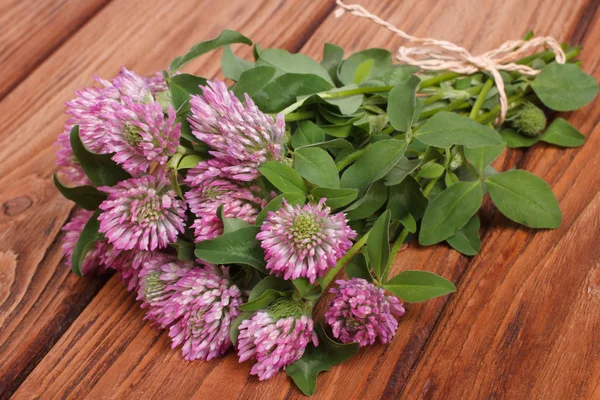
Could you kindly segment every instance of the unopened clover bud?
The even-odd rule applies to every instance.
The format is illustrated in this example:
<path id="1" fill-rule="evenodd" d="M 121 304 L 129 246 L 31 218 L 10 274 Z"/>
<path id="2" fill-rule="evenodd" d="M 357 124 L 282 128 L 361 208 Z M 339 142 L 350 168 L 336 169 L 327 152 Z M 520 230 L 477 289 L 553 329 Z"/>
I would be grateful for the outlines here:
<path id="1" fill-rule="evenodd" d="M 526 102 L 512 120 L 513 127 L 522 134 L 529 137 L 536 137 L 542 134 L 546 126 L 547 121 L 544 113 L 540 108 L 529 102 Z"/>
<path id="2" fill-rule="evenodd" d="M 453 171 L 457 169 L 461 166 L 463 165 L 463 160 L 461 155 L 457 147 L 453 147 L 451 150 L 451 157 L 450 162 L 448 166 L 451 171 Z"/>

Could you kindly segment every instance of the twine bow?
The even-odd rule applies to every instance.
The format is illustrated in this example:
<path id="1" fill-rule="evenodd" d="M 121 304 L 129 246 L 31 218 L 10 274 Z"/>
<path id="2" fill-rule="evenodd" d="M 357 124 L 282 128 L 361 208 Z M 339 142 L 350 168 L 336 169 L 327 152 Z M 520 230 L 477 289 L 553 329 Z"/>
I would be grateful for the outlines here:
<path id="1" fill-rule="evenodd" d="M 566 62 L 566 57 L 559 43 L 552 37 L 539 37 L 528 40 L 512 40 L 504 43 L 496 49 L 474 57 L 466 49 L 447 41 L 428 38 L 418 38 L 410 35 L 391 24 L 372 14 L 359 5 L 346 5 L 342 0 L 335 0 L 339 8 L 334 12 L 337 18 L 341 17 L 346 11 L 357 17 L 366 18 L 411 42 L 420 45 L 413 47 L 399 47 L 396 59 L 402 63 L 416 66 L 424 70 L 444 70 L 464 74 L 470 74 L 480 71 L 487 71 L 492 75 L 498 91 L 501 109 L 500 114 L 496 122 L 500 125 L 505 119 L 508 108 L 508 101 L 503 80 L 500 71 L 516 71 L 523 75 L 536 76 L 540 71 L 525 65 L 515 64 L 516 61 L 540 46 L 551 49 L 555 54 L 557 62 L 562 64 Z"/>

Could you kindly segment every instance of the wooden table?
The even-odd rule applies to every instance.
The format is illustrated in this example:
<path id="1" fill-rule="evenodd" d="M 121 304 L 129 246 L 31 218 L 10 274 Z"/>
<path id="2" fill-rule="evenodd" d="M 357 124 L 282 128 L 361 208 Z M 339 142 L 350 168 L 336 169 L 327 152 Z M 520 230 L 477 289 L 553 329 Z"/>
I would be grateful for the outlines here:
<path id="1" fill-rule="evenodd" d="M 250 364 L 239 364 L 233 354 L 211 363 L 182 361 L 179 351 L 171 350 L 165 333 L 150 327 L 134 298 L 115 277 L 77 279 L 60 260 L 60 228 L 72 212 L 72 204 L 60 196 L 50 180 L 54 167 L 54 142 L 66 119 L 63 105 L 76 89 L 92 84 L 92 74 L 111 78 L 122 64 L 144 75 L 162 69 L 196 42 L 216 36 L 224 27 L 239 30 L 264 47 L 275 46 L 320 57 L 325 40 L 340 45 L 350 52 L 374 46 L 394 50 L 401 42 L 391 34 L 368 22 L 346 16 L 336 20 L 333 1 L 252 0 L 215 1 L 114 0 L 3 0 L 0 4 L 0 216 L 0 398 L 56 398 L 271 399 L 303 397 L 283 373 L 263 384 L 248 375 Z M 354 359 L 319 377 L 317 398 L 540 399 L 600 399 L 600 181 L 600 99 L 592 104 L 565 117 L 588 137 L 583 148 L 566 150 L 541 144 L 527 151 L 509 151 L 498 163 L 498 168 L 520 167 L 548 180 L 558 198 L 565 217 L 559 230 L 534 231 L 515 226 L 487 204 L 482 213 L 483 250 L 476 258 L 467 258 L 443 246 L 420 248 L 412 245 L 397 258 L 394 269 L 428 269 L 453 280 L 458 286 L 457 294 L 409 307 L 392 344 L 363 349 Z M 476 52 L 488 50 L 506 40 L 520 37 L 530 29 L 583 47 L 584 69 L 600 80 L 600 2 L 596 0 L 356 0 L 373 12 L 413 34 L 451 40 Z M 187 70 L 209 78 L 218 75 L 220 56 L 214 53 L 192 63 Z M 237 53 L 250 58 L 250 48 L 239 48 Z"/>

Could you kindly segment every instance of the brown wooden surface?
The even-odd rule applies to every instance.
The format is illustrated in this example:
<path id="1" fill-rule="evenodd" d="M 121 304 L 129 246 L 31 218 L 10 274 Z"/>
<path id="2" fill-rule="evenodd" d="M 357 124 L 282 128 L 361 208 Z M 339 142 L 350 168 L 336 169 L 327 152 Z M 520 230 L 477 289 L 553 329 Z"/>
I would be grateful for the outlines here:
<path id="1" fill-rule="evenodd" d="M 171 350 L 166 335 L 145 323 L 138 305 L 116 278 L 77 279 L 60 263 L 59 231 L 71 210 L 69 202 L 61 198 L 49 180 L 54 167 L 54 141 L 64 122 L 63 105 L 75 89 L 91 84 L 91 75 L 112 76 L 122 64 L 143 74 L 164 68 L 173 57 L 182 53 L 198 40 L 213 37 L 224 28 L 238 29 L 263 46 L 277 46 L 319 57 L 325 41 L 336 43 L 350 52 L 377 45 L 392 50 L 401 42 L 377 26 L 348 16 L 335 20 L 333 1 L 179 1 L 170 8 L 164 0 L 91 2 L 83 1 L 56 4 L 50 1 L 1 3 L 0 16 L 0 46 L 21 49 L 4 61 L 0 89 L 9 91 L 0 102 L 0 205 L 0 397 L 29 398 L 144 398 L 261 399 L 302 397 L 283 373 L 262 384 L 248 374 L 249 364 L 238 364 L 233 354 L 209 363 L 182 361 L 178 350 Z M 567 150 L 541 145 L 527 151 L 511 151 L 498 161 L 498 168 L 520 167 L 545 178 L 556 193 L 563 211 L 563 225 L 556 231 L 534 231 L 517 227 L 487 205 L 482 213 L 483 250 L 472 260 L 440 246 L 425 248 L 410 246 L 397 258 L 394 269 L 427 269 L 457 282 L 457 294 L 422 304 L 410 305 L 392 344 L 362 349 L 355 358 L 319 377 L 317 398 L 415 398 L 460 399 L 465 398 L 552 399 L 600 398 L 600 177 L 599 132 L 600 105 L 599 101 L 565 117 L 589 137 L 583 148 Z M 370 10 L 413 34 L 452 40 L 476 52 L 485 50 L 531 30 L 583 45 L 584 69 L 600 80 L 600 45 L 599 2 L 592 0 L 458 0 L 358 1 Z M 219 57 L 211 54 L 185 68 L 205 76 L 218 75 Z M 27 44 L 24 21 L 8 15 L 37 15 L 38 44 Z M 249 48 L 239 48 L 239 54 L 249 56 Z"/>

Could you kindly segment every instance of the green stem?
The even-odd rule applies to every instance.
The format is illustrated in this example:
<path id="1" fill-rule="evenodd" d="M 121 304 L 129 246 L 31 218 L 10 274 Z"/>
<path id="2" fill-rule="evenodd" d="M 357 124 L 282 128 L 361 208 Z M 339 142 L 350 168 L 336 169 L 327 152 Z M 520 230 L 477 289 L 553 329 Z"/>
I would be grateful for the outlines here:
<path id="1" fill-rule="evenodd" d="M 285 115 L 285 122 L 289 122 L 305 120 L 314 118 L 315 116 L 315 112 L 311 110 L 304 110 L 306 111 L 301 111 Z"/>
<path id="2" fill-rule="evenodd" d="M 483 86 L 474 104 L 469 116 L 470 118 L 475 119 L 479 112 L 485 100 L 488 93 L 492 87 L 494 83 L 493 79 L 488 79 Z"/>
<path id="3" fill-rule="evenodd" d="M 336 165 L 338 172 L 340 172 L 359 158 L 365 150 L 366 149 L 359 149 L 345 157 L 339 161 Z"/>
<path id="4" fill-rule="evenodd" d="M 499 114 L 502 107 L 498 104 L 488 112 L 480 115 L 474 120 L 483 124 L 487 124 L 488 122 L 493 121 Z M 523 98 L 531 89 L 529 88 L 523 92 L 517 94 L 508 98 L 509 109 L 513 108 L 519 105 L 525 101 Z"/>
<path id="5" fill-rule="evenodd" d="M 460 76 L 460 74 L 452 72 L 447 72 L 421 82 L 420 87 L 421 88 L 425 88 L 437 85 L 439 83 L 453 79 L 459 76 Z"/>
<path id="6" fill-rule="evenodd" d="M 430 110 L 425 111 L 420 114 L 419 119 L 428 118 L 442 111 L 452 111 L 460 109 L 469 108 L 469 102 L 463 99 L 459 99 L 451 102 L 447 106 Z"/>
<path id="7" fill-rule="evenodd" d="M 428 198 L 429 194 L 439 179 L 440 178 L 436 178 L 429 181 L 427 185 L 423 191 L 423 196 L 427 198 Z"/>
<path id="8" fill-rule="evenodd" d="M 324 99 L 331 99 L 356 95 L 360 94 L 375 93 L 388 92 L 392 90 L 395 86 L 377 86 L 375 87 L 364 87 L 333 92 L 324 92 L 318 95 Z"/>
<path id="9" fill-rule="evenodd" d="M 390 257 L 383 276 L 383 281 L 386 282 L 388 277 L 389 271 L 401 247 L 409 233 L 409 231 L 406 227 L 403 228 L 398 237 L 394 243 L 391 252 Z"/>
<path id="10" fill-rule="evenodd" d="M 321 286 L 323 290 L 323 293 L 325 293 L 327 288 L 331 283 L 340 270 L 362 249 L 367 242 L 368 237 L 371 231 L 368 231 L 348 250 L 346 254 L 339 259 L 335 267 L 328 272 L 321 282 Z"/>

